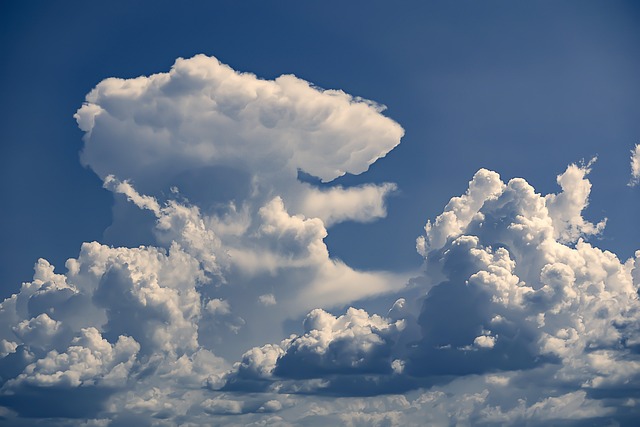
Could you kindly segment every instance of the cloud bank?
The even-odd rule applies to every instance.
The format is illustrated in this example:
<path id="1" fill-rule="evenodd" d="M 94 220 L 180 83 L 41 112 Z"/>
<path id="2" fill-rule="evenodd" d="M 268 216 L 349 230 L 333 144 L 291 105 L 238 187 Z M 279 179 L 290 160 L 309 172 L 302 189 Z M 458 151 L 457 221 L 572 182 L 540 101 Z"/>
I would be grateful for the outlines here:
<path id="1" fill-rule="evenodd" d="M 107 232 L 114 242 L 136 239 L 142 229 L 148 241 L 131 244 L 84 243 L 77 258 L 68 259 L 63 275 L 43 258 L 36 263 L 33 279 L 0 305 L 0 419 L 12 425 L 464 425 L 631 424 L 640 414 L 640 253 L 625 261 L 593 244 L 604 230 L 606 219 L 594 224 L 582 217 L 592 188 L 588 176 L 594 162 L 571 165 L 557 177 L 560 192 L 541 196 L 521 177 L 504 182 L 496 172 L 482 169 L 474 175 L 464 195 L 452 198 L 438 217 L 428 220 L 415 248 L 425 259 L 419 278 L 395 272 L 359 271 L 331 257 L 324 240 L 332 225 L 343 221 L 369 222 L 385 217 L 387 198 L 397 187 L 391 182 L 344 188 L 331 182 L 346 173 L 360 174 L 400 143 L 402 127 L 382 114 L 383 106 L 336 90 L 323 90 L 290 74 L 268 81 L 234 70 L 215 59 L 201 55 L 176 61 L 170 72 L 132 79 L 106 79 L 90 92 L 75 118 L 85 134 L 82 161 L 98 175 L 115 198 L 114 223 Z M 376 298 L 389 308 L 377 313 L 347 305 Z M 305 174 L 319 178 L 319 184 L 298 179 Z"/>

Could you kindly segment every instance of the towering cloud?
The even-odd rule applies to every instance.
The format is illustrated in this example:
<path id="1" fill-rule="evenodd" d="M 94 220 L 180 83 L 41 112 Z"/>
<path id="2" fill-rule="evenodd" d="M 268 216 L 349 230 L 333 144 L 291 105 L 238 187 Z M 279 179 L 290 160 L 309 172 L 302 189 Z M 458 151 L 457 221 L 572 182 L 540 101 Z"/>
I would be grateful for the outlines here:
<path id="1" fill-rule="evenodd" d="M 43 258 L 36 263 L 33 279 L 0 305 L 0 419 L 18 425 L 329 425 L 544 425 L 550 423 L 622 424 L 639 417 L 640 361 L 640 253 L 625 261 L 591 243 L 605 228 L 605 219 L 595 224 L 584 219 L 592 184 L 587 178 L 594 161 L 570 166 L 557 179 L 561 192 L 542 196 L 521 177 L 504 182 L 496 172 L 479 169 L 463 195 L 451 199 L 439 216 L 428 221 L 415 246 L 424 259 L 423 273 L 412 279 L 393 272 L 359 271 L 331 257 L 324 240 L 334 224 L 344 221 L 368 222 L 386 216 L 386 197 L 397 188 L 392 182 L 343 187 L 331 182 L 345 173 L 359 174 L 401 142 L 403 128 L 382 114 L 382 106 L 338 91 L 323 90 L 291 75 L 270 81 L 235 71 L 211 57 L 178 59 L 170 72 L 132 79 L 106 79 L 93 90 L 75 116 L 86 137 L 81 160 L 98 174 L 116 201 L 111 243 L 144 231 L 149 241 L 124 244 L 83 243 L 78 257 L 67 260 L 63 274 Z M 351 305 L 372 299 L 391 308 L 373 313 Z"/>
<path id="2" fill-rule="evenodd" d="M 384 216 L 383 198 L 394 186 L 387 185 L 348 189 L 336 187 L 322 192 L 296 179 L 300 170 L 329 182 L 347 173 L 359 174 L 398 145 L 404 132 L 398 124 L 381 114 L 384 106 L 335 90 L 322 90 L 292 75 L 283 75 L 272 81 L 259 79 L 253 74 L 237 72 L 215 58 L 199 55 L 189 59 L 178 59 L 170 72 L 126 80 L 114 78 L 103 80 L 87 97 L 87 101 L 75 115 L 80 128 L 86 133 L 82 160 L 103 179 L 110 175 L 134 181 L 139 190 L 153 195 L 177 185 L 194 201 L 241 204 L 249 199 L 261 203 L 276 195 L 282 196 L 292 213 L 321 218 L 333 222 L 346 219 L 367 220 Z"/>
<path id="3" fill-rule="evenodd" d="M 146 229 L 154 244 L 105 245 L 95 242 L 83 244 L 79 256 L 66 262 L 67 273 L 60 274 L 45 260 L 38 261 L 34 278 L 0 306 L 0 377 L 0 404 L 17 416 L 60 417 L 159 417 L 246 412 L 275 412 L 282 407 L 278 400 L 239 401 L 207 393 L 202 386 L 216 387 L 230 366 L 218 354 L 234 359 L 255 343 L 282 338 L 282 322 L 320 306 L 326 308 L 400 287 L 406 278 L 391 273 L 358 271 L 330 257 L 324 241 L 328 225 L 347 220 L 370 221 L 386 215 L 385 197 L 396 188 L 394 184 L 369 184 L 358 187 L 320 186 L 297 179 L 304 172 L 326 183 L 346 173 L 359 174 L 397 145 L 404 132 L 399 125 L 381 114 L 384 107 L 339 91 L 323 90 L 291 75 L 271 81 L 235 71 L 213 58 L 202 56 L 178 60 L 170 72 L 131 80 L 108 79 L 97 85 L 75 116 L 86 136 L 81 160 L 98 174 L 117 199 L 111 235 L 135 236 Z M 79 399 L 84 394 L 89 401 L 75 406 L 57 404 L 57 398 Z M 142 211 L 131 222 L 131 206 Z M 32 402 L 39 402 L 37 414 L 29 409 Z"/>

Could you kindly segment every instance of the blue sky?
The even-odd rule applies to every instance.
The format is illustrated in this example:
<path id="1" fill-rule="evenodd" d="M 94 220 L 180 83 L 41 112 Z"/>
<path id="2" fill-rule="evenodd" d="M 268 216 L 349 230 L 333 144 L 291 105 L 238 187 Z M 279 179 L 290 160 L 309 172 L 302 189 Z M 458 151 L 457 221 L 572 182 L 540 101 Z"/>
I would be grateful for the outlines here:
<path id="1" fill-rule="evenodd" d="M 637 415 L 639 317 L 635 251 L 640 240 L 638 187 L 631 186 L 630 152 L 640 140 L 640 26 L 640 8 L 633 2 L 402 2 L 215 2 L 72 2 L 54 4 L 6 2 L 0 6 L 0 49 L 6 65 L 0 69 L 1 210 L 0 215 L 2 296 L 22 295 L 27 313 L 5 301 L 2 378 L 1 416 L 17 425 L 29 417 L 71 425 L 78 419 L 158 423 L 204 422 L 211 417 L 221 423 L 315 423 L 412 424 L 426 410 L 427 395 L 442 407 L 462 407 L 473 395 L 479 403 L 457 419 L 463 424 L 630 421 Z M 100 343 L 114 355 L 77 381 L 39 383 L 37 361 L 83 348 L 92 352 Z M 160 277 L 160 288 L 173 288 L 157 312 L 117 302 L 141 297 L 127 268 L 137 265 L 142 276 Z M 168 73 L 173 67 L 189 77 L 166 90 L 146 85 L 141 99 L 133 91 L 116 94 L 117 80 Z M 45 403 L 52 389 L 67 397 L 87 390 L 92 409 L 79 415 L 69 408 L 56 412 Z M 35 283 L 78 296 L 75 303 L 52 302 L 45 311 L 21 283 Z M 286 101 L 262 97 L 255 114 L 237 108 L 247 90 L 287 92 Z M 211 91 L 215 112 L 234 119 L 230 122 L 207 119 L 194 88 Z M 519 246 L 513 230 L 521 217 L 526 219 L 537 252 Z M 96 277 L 83 276 L 103 255 L 113 264 Z M 185 379 L 167 380 L 178 360 L 188 360 Z M 85 101 L 109 114 L 77 113 Z M 542 197 L 534 198 L 514 177 L 523 177 Z M 516 384 L 546 376 L 528 393 Z M 56 279 L 44 263 L 33 277 L 39 257 L 56 266 Z M 173 390 L 177 400 L 152 394 L 158 387 Z M 357 381 L 374 381 L 368 401 Z M 76 308 L 77 300 L 95 306 L 95 315 Z M 577 420 L 557 409 L 564 405 L 582 414 Z M 567 310 L 589 319 L 577 327 Z M 217 69 L 200 82 L 196 70 Z M 444 210 L 457 220 L 434 222 Z M 32 399 L 44 408 L 33 412 L 24 404 Z M 181 279 L 166 276 L 166 269 L 185 272 Z M 222 93 L 218 81 L 239 83 Z M 423 235 L 426 246 L 416 252 L 416 237 Z M 291 178 L 297 168 L 325 179 L 305 175 Z M 167 314 L 164 328 L 150 321 Z M 468 218 L 456 203 L 480 215 Z M 443 424 L 448 416 L 435 414 L 432 423 Z M 555 179 L 564 173 L 564 193 Z M 603 249 L 618 255 L 607 262 Z M 330 96 L 322 88 L 344 91 Z M 621 371 L 601 367 L 617 363 Z M 334 113 L 336 122 L 320 119 Z M 332 361 L 317 355 L 334 353 Z M 298 340 L 281 341 L 293 333 Z"/>

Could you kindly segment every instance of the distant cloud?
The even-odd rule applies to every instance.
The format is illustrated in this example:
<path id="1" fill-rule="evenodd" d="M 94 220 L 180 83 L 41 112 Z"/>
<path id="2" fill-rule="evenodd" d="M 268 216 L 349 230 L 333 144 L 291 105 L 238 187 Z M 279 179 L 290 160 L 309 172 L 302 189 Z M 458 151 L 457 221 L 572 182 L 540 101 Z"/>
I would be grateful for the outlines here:
<path id="1" fill-rule="evenodd" d="M 631 152 L 631 179 L 628 185 L 633 187 L 637 185 L 640 181 L 640 144 L 636 144 L 635 148 Z"/>
<path id="2" fill-rule="evenodd" d="M 265 295 L 260 295 L 258 298 L 259 302 L 264 305 L 267 306 L 275 305 L 277 303 L 274 295 L 272 294 L 263 294 Z"/>

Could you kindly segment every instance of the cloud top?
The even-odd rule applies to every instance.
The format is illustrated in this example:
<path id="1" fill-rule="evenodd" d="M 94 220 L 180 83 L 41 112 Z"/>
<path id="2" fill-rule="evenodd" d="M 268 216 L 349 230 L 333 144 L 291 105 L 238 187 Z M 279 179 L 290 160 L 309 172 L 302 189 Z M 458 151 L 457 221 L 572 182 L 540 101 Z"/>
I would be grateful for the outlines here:
<path id="1" fill-rule="evenodd" d="M 358 174 L 366 171 L 371 164 L 397 146 L 404 132 L 398 124 L 380 114 L 384 107 L 373 102 L 349 95 L 339 90 L 324 90 L 292 75 L 283 75 L 273 80 L 263 80 L 250 73 L 237 72 L 213 57 L 198 55 L 189 59 L 177 59 L 170 72 L 127 80 L 115 78 L 103 80 L 87 97 L 86 102 L 75 115 L 79 127 L 88 134 L 81 159 L 103 177 L 109 174 L 137 181 L 149 177 L 150 170 L 176 174 L 192 168 L 210 165 L 234 165 L 263 173 L 272 173 L 281 170 L 293 175 L 300 169 L 327 182 L 347 173 Z"/>

